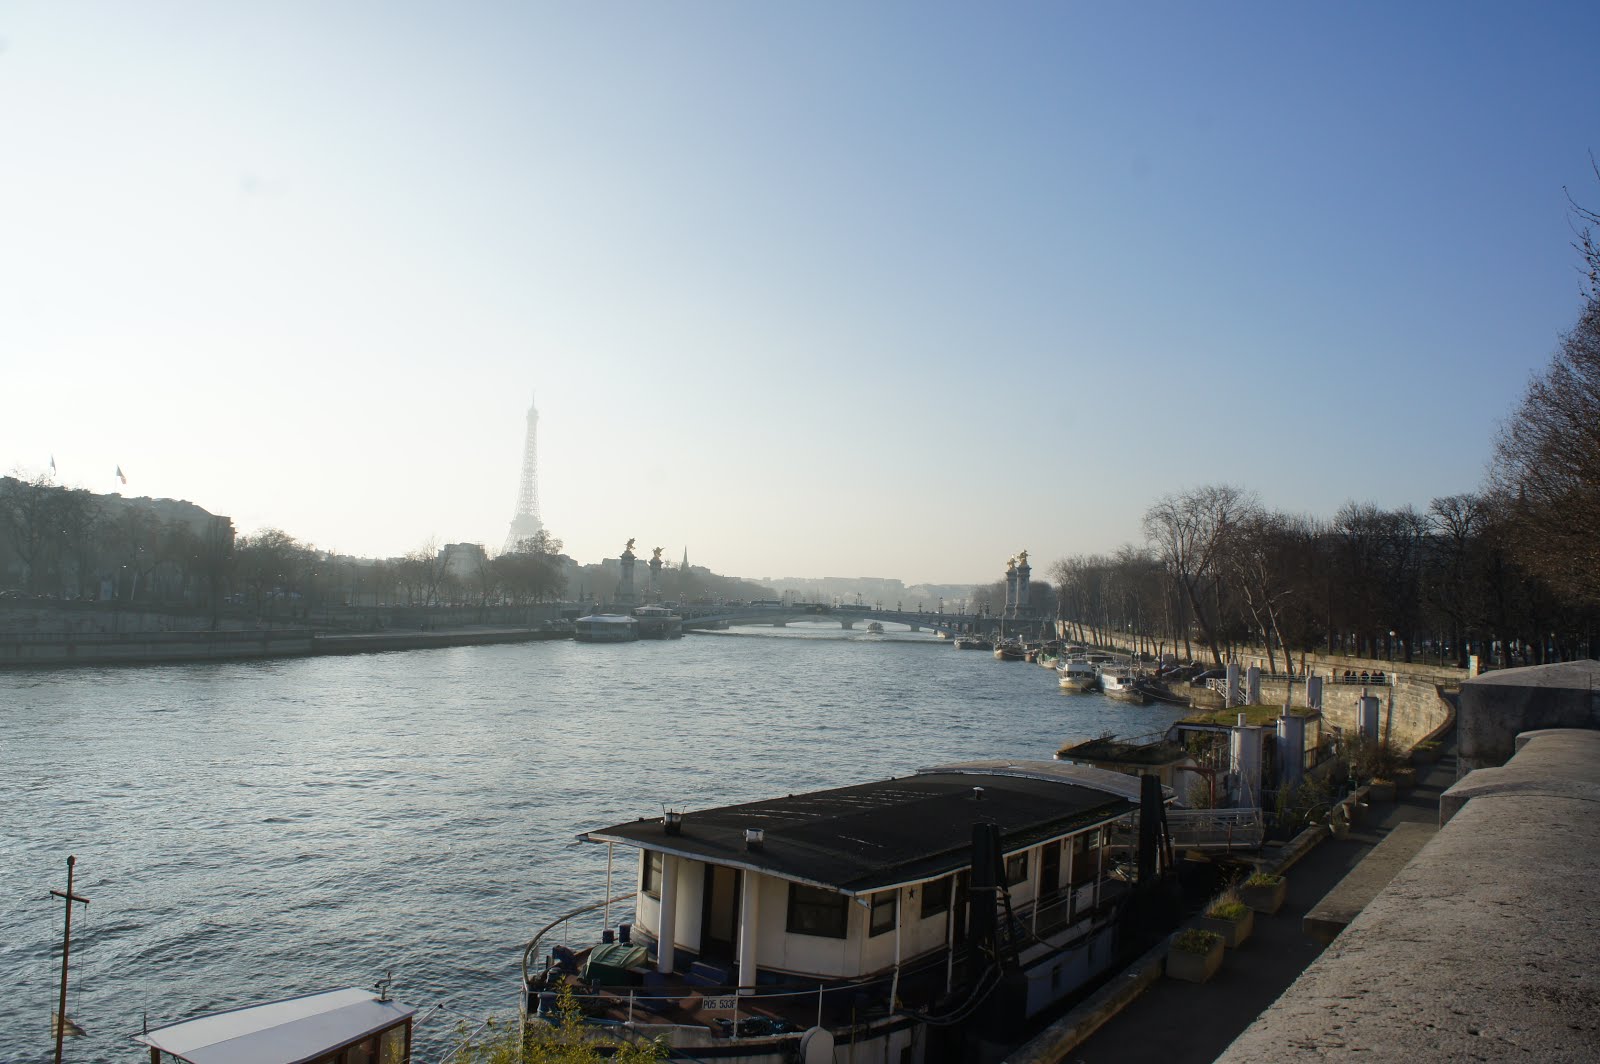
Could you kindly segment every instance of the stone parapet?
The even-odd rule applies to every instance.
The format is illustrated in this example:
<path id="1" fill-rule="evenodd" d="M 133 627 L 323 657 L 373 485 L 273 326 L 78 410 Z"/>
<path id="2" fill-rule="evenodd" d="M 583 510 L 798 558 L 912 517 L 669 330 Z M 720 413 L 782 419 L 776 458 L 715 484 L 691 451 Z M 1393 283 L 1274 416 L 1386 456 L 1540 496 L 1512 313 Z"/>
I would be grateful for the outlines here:
<path id="1" fill-rule="evenodd" d="M 1593 962 L 1594 943 L 1600 940 L 1600 818 L 1595 815 L 1600 784 L 1600 732 L 1557 729 L 1531 738 L 1503 771 L 1485 781 L 1475 772 L 1451 791 L 1468 797 L 1456 814 L 1285 993 L 1218 1058 L 1228 1064 L 1259 1064 L 1337 1059 L 1435 1061 L 1488 1060 L 1591 1061 L 1600 1042 L 1600 970 Z"/>

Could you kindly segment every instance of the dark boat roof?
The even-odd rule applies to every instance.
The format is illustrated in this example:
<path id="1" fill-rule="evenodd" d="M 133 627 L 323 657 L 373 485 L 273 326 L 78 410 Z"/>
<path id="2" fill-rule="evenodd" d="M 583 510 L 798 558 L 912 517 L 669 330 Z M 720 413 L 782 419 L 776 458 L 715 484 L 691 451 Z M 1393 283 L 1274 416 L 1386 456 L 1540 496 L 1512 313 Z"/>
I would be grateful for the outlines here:
<path id="1" fill-rule="evenodd" d="M 990 822 L 1000 826 L 1003 847 L 1007 853 L 1118 818 L 1137 808 L 1140 780 L 1134 776 L 1059 762 L 986 761 L 926 769 L 908 777 L 685 813 L 679 834 L 667 835 L 661 818 L 642 819 L 580 834 L 585 841 L 618 843 L 857 894 L 935 878 L 969 865 L 972 824 Z M 759 828 L 765 836 L 758 848 L 746 847 L 745 830 Z"/>

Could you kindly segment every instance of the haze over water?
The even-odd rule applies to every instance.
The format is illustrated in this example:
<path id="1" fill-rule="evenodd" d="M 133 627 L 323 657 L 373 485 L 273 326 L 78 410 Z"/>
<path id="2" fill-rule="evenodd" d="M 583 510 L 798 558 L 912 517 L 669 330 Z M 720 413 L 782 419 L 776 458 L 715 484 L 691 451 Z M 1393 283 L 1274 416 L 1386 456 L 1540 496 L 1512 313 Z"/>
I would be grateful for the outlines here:
<path id="1" fill-rule="evenodd" d="M 929 764 L 996 756 L 1047 758 L 1068 738 L 1160 731 L 1178 714 L 1164 707 L 1128 708 L 1095 695 L 1062 695 L 1051 672 L 907 634 L 876 638 L 818 626 L 601 647 L 558 642 L 262 663 L 0 673 L 0 1061 L 50 1060 L 62 910 L 47 891 L 64 887 L 66 854 L 78 855 L 77 891 L 92 902 L 75 913 L 70 1014 L 89 1034 L 69 1043 L 67 1060 L 140 1060 L 130 1041 L 146 1012 L 152 1026 L 208 1011 L 341 986 L 368 986 L 392 968 L 397 997 L 418 1007 L 447 1006 L 419 1030 L 419 1060 L 435 1060 L 456 1016 L 514 1012 L 520 947 L 542 924 L 603 894 L 605 848 L 575 842 L 577 832 L 675 807 L 698 808 L 908 773 Z M 633 863 L 619 850 L 617 891 L 632 883 Z"/>

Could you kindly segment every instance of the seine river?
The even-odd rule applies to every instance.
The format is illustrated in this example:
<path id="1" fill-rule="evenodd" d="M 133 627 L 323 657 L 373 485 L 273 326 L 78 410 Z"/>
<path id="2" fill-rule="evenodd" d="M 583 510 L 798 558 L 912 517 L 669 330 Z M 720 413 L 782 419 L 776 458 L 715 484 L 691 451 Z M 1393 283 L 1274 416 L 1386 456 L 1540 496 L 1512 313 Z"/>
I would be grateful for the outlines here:
<path id="1" fill-rule="evenodd" d="M 689 809 L 898 775 L 932 764 L 997 756 L 1049 758 L 1067 739 L 1158 732 L 1177 715 L 1166 707 L 1127 708 L 1096 695 L 1063 695 L 1046 671 L 909 633 L 881 637 L 799 626 L 608 646 L 555 642 L 256 663 L 0 673 L 0 1062 L 50 1060 L 49 1020 L 58 989 L 62 904 L 47 891 L 65 888 L 65 856 L 78 856 L 76 891 L 92 901 L 75 912 L 69 1013 L 88 1033 L 68 1043 L 69 1061 L 141 1061 L 144 1049 L 128 1041 L 146 1017 L 152 1026 L 208 1011 L 343 986 L 367 986 L 392 969 L 396 997 L 435 1012 L 419 1031 L 417 1060 L 437 1060 L 457 1017 L 514 1012 L 520 947 L 542 923 L 603 894 L 605 848 L 576 842 L 578 831 L 660 813 L 663 803 Z"/>

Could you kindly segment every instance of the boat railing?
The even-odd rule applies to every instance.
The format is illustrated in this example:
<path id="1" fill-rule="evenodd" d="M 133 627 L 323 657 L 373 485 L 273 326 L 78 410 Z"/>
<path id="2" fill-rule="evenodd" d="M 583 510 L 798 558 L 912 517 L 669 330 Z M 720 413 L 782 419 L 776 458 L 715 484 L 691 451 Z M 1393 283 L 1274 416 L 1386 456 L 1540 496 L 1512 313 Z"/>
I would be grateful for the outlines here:
<path id="1" fill-rule="evenodd" d="M 573 922 L 579 917 L 597 911 L 609 912 L 611 907 L 634 901 L 638 891 L 631 891 L 608 899 L 604 899 L 581 906 L 562 915 L 540 929 L 524 948 L 522 956 L 522 975 L 526 986 L 532 973 L 530 961 L 537 960 L 540 944 L 554 931 L 559 928 L 563 931 L 563 942 L 568 942 Z M 593 937 L 598 940 L 598 934 Z"/>
<path id="2" fill-rule="evenodd" d="M 893 1014 L 889 998 L 896 984 L 896 972 L 890 970 L 855 979 L 766 984 L 751 987 L 695 984 L 624 986 L 579 990 L 568 987 L 569 998 L 583 1011 L 606 1010 L 611 1016 L 587 1015 L 586 1022 L 599 1026 L 625 1028 L 636 1036 L 651 1037 L 651 1032 L 672 1029 L 711 1031 L 714 1035 L 733 1038 L 798 1033 L 814 1022 L 818 1026 L 856 1025 Z M 950 972 L 952 959 L 946 948 L 901 964 L 899 974 L 902 988 L 911 979 Z M 684 1023 L 665 1014 L 676 1009 L 708 1014 L 702 1022 Z M 965 949 L 959 949 L 953 961 L 963 971 L 969 958 Z M 541 1005 L 538 1015 L 551 1022 L 556 1018 Z M 531 999 L 527 1001 L 530 1017 L 534 1014 Z"/>

